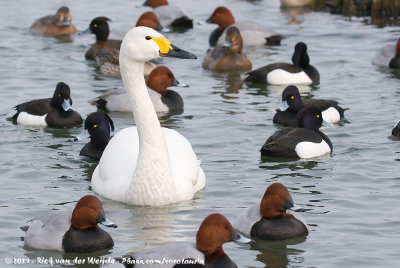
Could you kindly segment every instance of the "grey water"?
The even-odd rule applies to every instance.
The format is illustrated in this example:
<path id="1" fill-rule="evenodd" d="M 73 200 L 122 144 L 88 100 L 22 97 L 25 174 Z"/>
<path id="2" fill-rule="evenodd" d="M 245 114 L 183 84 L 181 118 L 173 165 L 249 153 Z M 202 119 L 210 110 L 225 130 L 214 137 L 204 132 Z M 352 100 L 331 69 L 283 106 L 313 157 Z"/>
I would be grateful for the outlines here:
<path id="1" fill-rule="evenodd" d="M 65 259 L 96 257 L 112 258 L 175 241 L 194 241 L 197 228 L 209 213 L 222 213 L 232 222 L 242 210 L 261 199 L 266 187 L 277 180 L 287 186 L 295 202 L 311 211 L 304 213 L 310 233 L 306 239 L 273 242 L 258 241 L 252 246 L 229 243 L 224 245 L 225 251 L 239 267 L 398 267 L 400 258 L 400 143 L 387 139 L 393 126 L 400 118 L 400 73 L 371 65 L 371 59 L 380 47 L 398 39 L 399 27 L 381 28 L 368 24 L 364 18 L 351 18 L 319 12 L 301 11 L 296 14 L 280 9 L 280 1 L 204 0 L 169 0 L 195 20 L 194 28 L 183 33 L 166 33 L 167 37 L 176 45 L 198 55 L 198 60 L 163 59 L 162 63 L 169 67 L 179 81 L 191 87 L 175 89 L 184 98 L 185 108 L 183 113 L 160 115 L 161 125 L 177 130 L 189 140 L 201 162 L 207 178 L 206 188 L 192 200 L 160 207 L 130 206 L 101 197 L 108 218 L 118 224 L 118 229 L 106 230 L 114 239 L 114 248 L 92 254 L 65 254 L 58 252 L 23 248 L 23 232 L 18 228 L 45 211 L 71 209 L 82 196 L 92 193 L 89 180 L 97 162 L 80 157 L 79 152 L 86 141 L 72 142 L 73 136 L 81 132 L 82 128 L 58 129 L 15 125 L 8 119 L 13 113 L 13 106 L 32 99 L 51 97 L 56 83 L 63 81 L 71 87 L 73 108 L 84 117 L 97 109 L 87 103 L 106 90 L 122 86 L 121 80 L 102 76 L 91 61 L 85 61 L 84 54 L 94 40 L 94 35 L 74 35 L 72 42 L 29 34 L 29 27 L 35 19 L 55 12 L 59 6 L 67 4 L 71 10 L 73 25 L 84 31 L 95 16 L 108 16 L 111 20 L 111 38 L 135 26 L 138 16 L 150 8 L 138 7 L 143 1 L 106 0 L 102 1 L 3 1 L 0 10 L 0 149 L 0 267 L 6 267 L 5 258 L 36 260 Z M 334 148 L 332 154 L 313 159 L 293 161 L 265 161 L 260 158 L 259 149 L 268 137 L 279 128 L 271 122 L 275 109 L 279 104 L 282 87 L 263 86 L 259 87 L 243 84 L 244 73 L 219 73 L 202 69 L 201 63 L 208 46 L 208 36 L 217 26 L 203 23 L 216 7 L 224 4 L 231 9 L 237 20 L 254 20 L 286 36 L 281 46 L 251 49 L 246 52 L 255 69 L 273 62 L 290 62 L 294 46 L 299 40 L 307 43 L 311 64 L 318 68 L 321 76 L 320 85 L 302 88 L 304 97 L 334 99 L 347 109 L 343 123 L 321 130 L 330 137 Z M 134 118 L 130 114 L 110 113 L 118 130 L 131 126 Z M 17 267 L 49 267 L 50 263 L 31 263 Z M 122 267 L 107 262 L 106 267 Z M 88 267 L 98 265 L 75 265 L 67 266 Z"/>

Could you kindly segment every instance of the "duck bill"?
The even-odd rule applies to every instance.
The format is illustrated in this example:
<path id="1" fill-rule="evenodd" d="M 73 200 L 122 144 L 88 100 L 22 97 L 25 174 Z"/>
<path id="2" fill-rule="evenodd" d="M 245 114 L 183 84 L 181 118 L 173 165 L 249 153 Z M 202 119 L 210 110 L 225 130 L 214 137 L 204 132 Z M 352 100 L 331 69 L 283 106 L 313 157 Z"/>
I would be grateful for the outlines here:
<path id="1" fill-rule="evenodd" d="M 158 37 L 151 39 L 158 45 L 159 49 L 159 55 L 162 57 L 170 57 L 186 59 L 197 59 L 196 55 L 193 54 L 189 52 L 179 48 L 173 45 L 169 40 L 164 37 Z"/>
<path id="2" fill-rule="evenodd" d="M 295 212 L 304 212 L 307 210 L 295 204 L 291 207 L 287 209 Z"/>
<path id="3" fill-rule="evenodd" d="M 82 133 L 77 136 L 76 136 L 74 140 L 76 141 L 85 139 L 90 137 L 90 135 L 87 129 L 84 129 Z"/>
<path id="4" fill-rule="evenodd" d="M 64 99 L 63 104 L 62 102 L 62 107 L 64 111 L 68 111 L 73 109 L 72 108 L 69 101 L 70 100 Z"/>
<path id="5" fill-rule="evenodd" d="M 254 241 L 241 235 L 237 230 L 233 229 L 232 234 L 230 240 L 230 241 L 234 241 L 240 243 L 248 244 L 252 242 L 254 242 Z"/>
<path id="6" fill-rule="evenodd" d="M 83 31 L 78 32 L 78 35 L 88 34 L 90 31 L 89 27 L 88 29 L 87 29 Z"/>
<path id="7" fill-rule="evenodd" d="M 116 224 L 105 218 L 102 222 L 99 223 L 107 227 L 116 228 L 118 227 Z"/>
<path id="8" fill-rule="evenodd" d="M 66 16 L 63 20 L 62 24 L 64 25 L 62 26 L 71 26 L 71 24 Z"/>
<path id="9" fill-rule="evenodd" d="M 333 124 L 324 120 L 323 120 L 322 124 L 323 126 L 332 127 L 333 125 Z"/>
<path id="10" fill-rule="evenodd" d="M 179 81 L 174 78 L 174 79 L 171 85 L 177 87 L 189 87 L 189 85 L 180 83 Z"/>
<path id="11" fill-rule="evenodd" d="M 282 101 L 282 102 L 278 108 L 275 110 L 278 112 L 282 111 L 280 112 L 286 111 L 289 107 L 288 103 L 286 102 L 288 101 Z"/>

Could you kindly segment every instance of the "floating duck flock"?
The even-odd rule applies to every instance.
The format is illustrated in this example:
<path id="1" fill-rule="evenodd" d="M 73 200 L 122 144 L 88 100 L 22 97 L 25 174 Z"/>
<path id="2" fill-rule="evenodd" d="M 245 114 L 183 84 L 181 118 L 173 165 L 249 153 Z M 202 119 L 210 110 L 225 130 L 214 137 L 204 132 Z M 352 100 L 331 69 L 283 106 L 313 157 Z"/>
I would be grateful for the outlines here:
<path id="1" fill-rule="evenodd" d="M 161 126 L 159 117 L 184 111 L 185 99 L 170 87 L 182 87 L 178 90 L 197 90 L 187 86 L 191 81 L 178 82 L 184 74 L 174 72 L 167 66 L 170 61 L 188 61 L 218 75 L 220 73 L 239 73 L 242 85 L 279 85 L 281 97 L 273 101 L 281 103 L 272 119 L 276 130 L 258 133 L 264 141 L 255 150 L 263 161 L 283 161 L 324 157 L 329 158 L 335 147 L 335 140 L 329 138 L 329 128 L 340 128 L 352 108 L 333 99 L 338 99 L 332 91 L 331 100 L 302 98 L 302 88 L 317 85 L 324 79 L 324 73 L 318 71 L 318 66 L 310 65 L 314 58 L 312 46 L 307 45 L 307 40 L 299 40 L 294 43 L 285 43 L 286 32 L 278 33 L 265 25 L 249 21 L 237 21 L 231 9 L 225 6 L 216 6 L 203 21 L 216 24 L 204 46 L 204 55 L 192 54 L 190 43 L 174 43 L 174 35 L 194 34 L 199 24 L 170 0 L 146 0 L 147 9 L 139 18 L 130 18 L 132 27 L 121 40 L 109 38 L 112 19 L 102 15 L 87 20 L 88 29 L 78 32 L 73 23 L 74 11 L 63 5 L 52 15 L 37 19 L 29 29 L 38 39 L 68 35 L 79 38 L 85 34 L 92 34 L 94 44 L 88 44 L 82 54 L 107 79 L 122 79 L 123 86 L 104 91 L 95 98 L 86 100 L 92 111 L 84 120 L 74 108 L 72 99 L 80 98 L 62 77 L 54 78 L 54 87 L 43 90 L 40 95 L 49 98 L 26 100 L 23 104 L 14 103 L 15 111 L 11 119 L 15 125 L 40 126 L 51 128 L 77 128 L 83 132 L 72 139 L 82 144 L 82 150 L 74 152 L 84 158 L 98 162 L 91 174 L 91 195 L 83 195 L 72 210 L 50 211 L 21 222 L 21 228 L 25 233 L 21 245 L 30 250 L 51 250 L 78 253 L 90 253 L 111 248 L 119 242 L 99 226 L 117 228 L 118 218 L 108 219 L 105 214 L 113 208 L 103 207 L 102 201 L 109 199 L 131 206 L 164 206 L 202 197 L 201 193 L 208 190 L 207 181 L 212 180 L 195 149 L 196 145 L 179 130 Z M 212 213 L 199 220 L 196 236 L 191 239 L 194 243 L 174 242 L 137 252 L 120 252 L 119 262 L 127 267 L 154 267 L 134 262 L 166 258 L 179 260 L 183 263 L 196 262 L 193 266 L 166 265 L 162 267 L 237 267 L 234 260 L 223 248 L 223 244 L 233 241 L 249 245 L 259 240 L 282 240 L 305 239 L 311 230 L 306 221 L 308 209 L 296 205 L 287 187 L 278 181 L 271 184 L 265 184 L 265 195 L 254 198 L 254 206 L 237 208 L 237 218 L 228 218 L 221 213 Z M 375 65 L 382 65 L 386 68 L 399 68 L 400 46 L 399 42 L 380 49 L 371 61 Z M 285 62 L 272 62 L 265 56 L 265 66 L 254 66 L 248 56 L 260 49 L 273 49 L 284 44 L 286 48 L 284 52 Z M 130 127 L 121 129 L 115 123 L 112 112 L 134 113 Z M 310 1 L 282 1 L 285 6 L 307 5 Z M 400 139 L 399 122 L 392 131 L 390 138 L 394 140 Z M 251 246 L 242 246 L 244 252 Z M 218 148 L 213 142 L 214 149 L 217 153 Z M 159 58 L 170 58 L 167 62 Z"/>

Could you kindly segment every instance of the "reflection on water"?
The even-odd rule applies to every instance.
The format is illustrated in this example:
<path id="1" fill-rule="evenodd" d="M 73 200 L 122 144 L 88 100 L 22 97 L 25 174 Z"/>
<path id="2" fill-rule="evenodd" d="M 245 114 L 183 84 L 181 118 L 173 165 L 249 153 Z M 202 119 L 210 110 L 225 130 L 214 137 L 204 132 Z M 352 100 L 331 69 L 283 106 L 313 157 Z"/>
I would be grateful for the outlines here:
<path id="1" fill-rule="evenodd" d="M 259 239 L 255 239 L 255 243 L 251 245 L 251 250 L 258 250 L 257 259 L 262 262 L 268 267 L 285 267 L 290 264 L 291 267 L 302 262 L 300 259 L 302 254 L 305 251 L 288 246 L 296 245 L 302 243 L 307 240 L 305 236 L 300 238 L 292 239 L 280 241 L 270 241 Z"/>
<path id="2" fill-rule="evenodd" d="M 306 7 L 308 6 L 302 7 L 287 7 L 281 6 L 281 12 L 286 16 L 290 19 L 289 20 L 287 23 L 287 25 L 298 25 L 302 23 L 303 22 L 303 18 L 298 18 L 305 14 L 311 11 L 311 7 Z"/>

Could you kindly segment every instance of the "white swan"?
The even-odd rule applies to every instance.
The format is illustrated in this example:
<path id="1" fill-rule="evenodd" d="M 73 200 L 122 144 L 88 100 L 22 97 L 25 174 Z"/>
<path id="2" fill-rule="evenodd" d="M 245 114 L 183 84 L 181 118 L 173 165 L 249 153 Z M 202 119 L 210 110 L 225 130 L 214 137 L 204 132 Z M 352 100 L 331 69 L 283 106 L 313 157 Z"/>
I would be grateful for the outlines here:
<path id="1" fill-rule="evenodd" d="M 172 45 L 163 35 L 148 27 L 136 27 L 129 31 L 124 38 L 121 46 L 119 59 L 122 79 L 130 99 L 134 116 L 136 123 L 136 127 L 129 127 L 118 132 L 111 140 L 104 151 L 99 163 L 92 176 L 92 190 L 105 197 L 132 205 L 163 205 L 193 198 L 194 194 L 205 186 L 205 175 L 195 154 L 188 140 L 174 130 L 161 127 L 149 96 L 144 78 L 144 63 L 148 60 L 162 56 L 182 58 L 196 58 L 196 56 Z"/>

